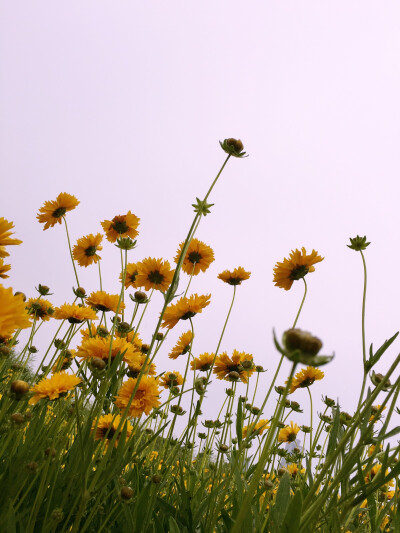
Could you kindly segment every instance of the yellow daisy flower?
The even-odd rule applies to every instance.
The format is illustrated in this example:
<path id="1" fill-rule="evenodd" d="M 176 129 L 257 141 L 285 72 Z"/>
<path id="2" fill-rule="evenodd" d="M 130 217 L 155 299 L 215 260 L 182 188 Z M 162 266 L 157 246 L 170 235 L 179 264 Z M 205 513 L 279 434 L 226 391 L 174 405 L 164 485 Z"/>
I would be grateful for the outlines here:
<path id="1" fill-rule="evenodd" d="M 128 364 L 129 370 L 129 376 L 134 378 L 138 377 L 138 376 L 141 371 L 146 359 L 146 355 L 141 352 L 136 352 L 124 356 L 124 361 Z M 144 369 L 144 374 L 152 376 L 156 375 L 156 365 L 147 361 L 145 371 Z"/>
<path id="2" fill-rule="evenodd" d="M 82 380 L 77 376 L 63 372 L 54 373 L 50 378 L 45 378 L 33 387 L 30 390 L 35 394 L 29 401 L 29 405 L 34 405 L 41 399 L 48 398 L 49 400 L 53 400 L 65 395 L 68 392 L 74 389 Z"/>
<path id="3" fill-rule="evenodd" d="M 250 278 L 251 273 L 246 271 L 242 267 L 238 267 L 232 271 L 226 270 L 219 274 L 217 278 L 231 285 L 241 285 L 242 281 L 246 280 Z"/>
<path id="4" fill-rule="evenodd" d="M 54 373 L 62 371 L 68 369 L 71 365 L 74 358 L 75 358 L 76 352 L 75 350 L 66 350 L 58 359 L 55 363 L 52 368 L 52 372 Z"/>
<path id="5" fill-rule="evenodd" d="M 138 265 L 135 263 L 128 263 L 126 268 L 125 287 L 127 289 L 130 287 L 134 288 L 138 288 L 138 286 L 136 283 L 136 279 L 138 272 Z M 119 278 L 122 283 L 123 276 L 122 278 L 122 271 Z"/>
<path id="6" fill-rule="evenodd" d="M 112 311 L 116 313 L 120 296 L 118 295 L 113 295 L 109 294 L 104 291 L 95 291 L 97 292 L 92 292 L 86 300 L 87 305 L 104 312 Z M 124 308 L 125 310 L 125 305 L 121 300 L 119 310 L 120 314 Z"/>
<path id="7" fill-rule="evenodd" d="M 178 341 L 169 354 L 169 358 L 173 359 L 177 359 L 181 355 L 183 355 L 189 352 L 192 339 L 192 334 L 191 329 L 180 336 Z"/>
<path id="8" fill-rule="evenodd" d="M 9 275 L 5 273 L 11 270 L 11 265 L 8 265 L 4 264 L 4 260 L 2 259 L 0 259 L 0 278 L 5 279 L 9 277 Z"/>
<path id="9" fill-rule="evenodd" d="M 73 248 L 73 258 L 77 261 L 80 266 L 85 267 L 89 266 L 93 263 L 97 263 L 101 258 L 96 252 L 103 250 L 101 244 L 103 237 L 100 233 L 96 234 L 97 235 L 90 234 L 81 238 L 77 240 L 77 244 Z"/>
<path id="10" fill-rule="evenodd" d="M 106 234 L 108 240 L 113 243 L 120 237 L 129 237 L 133 240 L 138 234 L 137 228 L 139 224 L 140 219 L 133 214 L 129 210 L 126 215 L 119 215 L 114 217 L 111 221 L 107 220 L 100 222 Z"/>
<path id="11" fill-rule="evenodd" d="M 193 238 L 190 243 L 182 264 L 182 270 L 189 275 L 198 275 L 200 271 L 205 272 L 214 260 L 214 253 L 211 247 L 210 247 L 203 242 L 195 238 Z M 183 249 L 184 242 L 179 245 L 176 256 L 174 260 L 177 264 Z"/>
<path id="12" fill-rule="evenodd" d="M 290 393 L 292 393 L 299 388 L 305 388 L 311 386 L 315 380 L 321 380 L 324 376 L 324 372 L 315 367 L 308 366 L 307 368 L 303 369 L 295 375 L 293 379 L 291 384 Z"/>
<path id="13" fill-rule="evenodd" d="M 152 409 L 160 406 L 158 380 L 153 377 L 142 376 L 135 394 L 129 408 L 129 417 L 140 417 L 144 412 L 147 416 Z M 130 378 L 122 385 L 115 400 L 115 404 L 119 409 L 124 410 L 130 401 L 138 379 Z"/>
<path id="14" fill-rule="evenodd" d="M 296 475 L 298 474 L 303 475 L 305 472 L 305 468 L 301 468 L 301 465 L 300 467 L 295 463 L 291 463 L 286 466 L 286 468 L 291 476 L 294 477 L 298 476 Z"/>
<path id="15" fill-rule="evenodd" d="M 231 358 L 224 352 L 216 358 L 213 373 L 217 375 L 217 379 L 230 381 L 232 379 L 229 375 L 233 372 L 237 373 L 240 379 L 243 383 L 247 384 L 249 376 L 255 372 L 255 366 L 253 360 L 253 356 L 244 352 L 239 352 L 234 350 Z"/>
<path id="16" fill-rule="evenodd" d="M 121 416 L 109 413 L 101 416 L 98 421 L 94 420 L 92 426 L 91 430 L 94 435 L 94 440 L 102 440 L 106 439 L 108 445 L 116 433 L 121 422 Z M 133 428 L 130 422 L 127 419 L 121 426 L 118 437 L 115 442 L 115 446 L 117 446 L 119 438 L 125 426 L 127 426 L 127 431 L 126 435 L 127 439 L 132 435 Z"/>
<path id="17" fill-rule="evenodd" d="M 14 296 L 12 288 L 5 288 L 0 283 L 0 339 L 6 339 L 13 335 L 14 331 L 17 329 L 24 329 L 29 327 L 32 325 L 29 318 L 26 308 L 26 304 L 23 299 L 23 295 L 21 294 Z"/>
<path id="18" fill-rule="evenodd" d="M 98 336 L 98 329 L 94 324 L 90 324 L 90 330 L 89 327 L 85 329 L 81 329 L 80 331 L 82 338 L 92 338 Z"/>
<path id="19" fill-rule="evenodd" d="M 247 426 L 243 427 L 243 438 L 246 438 L 249 432 L 252 435 L 262 435 L 263 432 L 270 427 L 269 425 L 269 421 L 265 419 L 260 419 L 255 425 L 254 423 L 249 426 Z"/>
<path id="20" fill-rule="evenodd" d="M 159 382 L 161 386 L 167 389 L 171 387 L 179 386 L 183 384 L 183 379 L 182 375 L 178 372 L 176 371 L 172 371 L 174 372 L 167 372 L 160 378 Z"/>
<path id="21" fill-rule="evenodd" d="M 316 271 L 315 270 L 314 264 L 321 262 L 324 258 L 318 255 L 318 252 L 314 250 L 308 256 L 304 247 L 302 247 L 301 252 L 297 249 L 291 252 L 288 259 L 284 258 L 283 262 L 276 263 L 274 270 L 274 280 L 275 285 L 286 290 L 290 289 L 294 280 L 298 280 L 305 277 L 307 273 Z"/>
<path id="22" fill-rule="evenodd" d="M 44 224 L 44 230 L 54 226 L 57 223 L 61 224 L 63 216 L 69 211 L 75 209 L 80 202 L 78 201 L 76 197 L 67 193 L 60 193 L 57 197 L 55 201 L 46 201 L 39 211 L 37 218 L 39 222 Z"/>
<path id="23" fill-rule="evenodd" d="M 289 426 L 283 427 L 285 428 L 280 429 L 278 437 L 278 441 L 281 442 L 292 442 L 296 440 L 297 433 L 300 431 L 300 428 L 295 424 L 291 421 Z"/>
<path id="24" fill-rule="evenodd" d="M 29 298 L 26 304 L 26 308 L 29 314 L 32 318 L 36 318 L 36 320 L 40 319 L 44 321 L 49 321 L 51 317 L 52 317 L 54 313 L 54 309 L 50 301 L 42 299 Z"/>
<path id="25" fill-rule="evenodd" d="M 6 251 L 5 246 L 14 245 L 18 245 L 22 243 L 22 241 L 18 239 L 13 239 L 9 237 L 15 232 L 9 231 L 14 228 L 13 222 L 10 222 L 4 218 L 0 216 L 0 258 L 4 258 L 10 254 Z"/>
<path id="26" fill-rule="evenodd" d="M 209 305 L 210 301 L 211 295 L 202 295 L 193 294 L 189 298 L 183 297 L 178 300 L 176 304 L 169 305 L 164 312 L 162 327 L 166 327 L 171 330 L 180 320 L 185 320 L 194 317 L 197 313 L 201 313 L 204 308 Z"/>
<path id="27" fill-rule="evenodd" d="M 62 320 L 66 319 L 69 323 L 74 324 L 81 323 L 86 320 L 97 320 L 97 316 L 94 309 L 90 307 L 85 307 L 75 304 L 69 304 L 65 303 L 60 307 L 56 308 L 54 315 L 55 320 L 56 319 Z"/>
<path id="28" fill-rule="evenodd" d="M 212 366 L 215 356 L 215 354 L 206 352 L 193 359 L 191 362 L 191 368 L 192 370 L 203 371 L 208 371 Z"/>
<path id="29" fill-rule="evenodd" d="M 174 275 L 174 270 L 171 270 L 170 263 L 161 259 L 147 258 L 137 264 L 138 272 L 135 279 L 135 283 L 137 287 L 143 287 L 146 291 L 153 289 L 165 292 L 168 290 Z"/>
<path id="30" fill-rule="evenodd" d="M 140 351 L 143 343 L 139 333 L 132 329 L 132 330 L 127 333 L 128 334 L 123 334 L 117 331 L 115 331 L 115 336 L 124 338 L 125 340 L 133 345 L 137 351 Z"/>
<path id="31" fill-rule="evenodd" d="M 125 361 L 130 359 L 128 358 L 136 352 L 136 351 L 134 346 L 123 338 L 104 338 L 96 336 L 97 337 L 88 337 L 82 339 L 80 346 L 78 346 L 76 355 L 77 357 L 86 359 L 99 358 L 104 360 L 108 360 L 110 352 L 110 345 L 112 341 L 111 354 L 111 358 L 113 359 L 120 353 L 124 353 L 123 360 Z"/>

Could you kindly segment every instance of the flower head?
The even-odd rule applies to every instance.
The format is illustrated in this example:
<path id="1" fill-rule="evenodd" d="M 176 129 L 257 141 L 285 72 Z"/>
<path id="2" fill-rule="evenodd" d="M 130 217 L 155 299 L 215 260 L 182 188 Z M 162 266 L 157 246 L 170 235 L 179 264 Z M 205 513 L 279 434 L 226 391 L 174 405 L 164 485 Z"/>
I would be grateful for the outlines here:
<path id="1" fill-rule="evenodd" d="M 106 234 L 108 240 L 113 243 L 121 236 L 125 237 L 129 237 L 133 240 L 138 234 L 137 228 L 139 224 L 140 219 L 133 214 L 129 210 L 126 215 L 119 215 L 114 217 L 111 221 L 107 220 L 100 222 Z"/>
<path id="2" fill-rule="evenodd" d="M 93 263 L 97 263 L 101 258 L 96 252 L 103 250 L 101 244 L 103 236 L 99 233 L 95 235 L 90 234 L 81 238 L 77 240 L 77 244 L 73 248 L 73 258 L 77 261 L 80 266 L 85 267 L 89 266 Z"/>
<path id="3" fill-rule="evenodd" d="M 251 436 L 262 435 L 263 431 L 270 427 L 269 425 L 269 421 L 264 419 L 260 419 L 255 425 L 254 423 L 249 426 L 247 426 L 243 427 L 243 438 L 246 438 L 248 434 L 253 435 Z"/>
<path id="4" fill-rule="evenodd" d="M 9 237 L 15 232 L 9 231 L 14 228 L 13 222 L 10 222 L 4 218 L 0 216 L 0 258 L 4 258 L 10 254 L 6 251 L 5 246 L 14 245 L 18 245 L 22 243 L 22 241 L 18 239 L 14 239 Z"/>
<path id="5" fill-rule="evenodd" d="M 123 360 L 128 361 L 130 356 L 134 355 L 137 350 L 134 345 L 122 338 L 116 337 L 112 340 L 110 337 L 104 338 L 98 336 L 94 337 L 87 337 L 83 338 L 80 345 L 78 346 L 76 356 L 82 358 L 87 359 L 100 358 L 98 359 L 108 360 L 109 356 L 113 359 L 119 354 L 123 352 Z"/>
<path id="6" fill-rule="evenodd" d="M 198 275 L 200 271 L 205 272 L 214 260 L 214 253 L 211 247 L 210 247 L 203 242 L 195 238 L 193 238 L 190 243 L 182 264 L 182 270 L 189 275 Z M 179 246 L 176 256 L 174 259 L 175 263 L 178 263 L 184 245 L 183 241 Z"/>
<path id="7" fill-rule="evenodd" d="M 36 318 L 36 320 L 40 319 L 44 321 L 48 321 L 52 317 L 54 313 L 54 309 L 50 301 L 44 299 L 30 298 L 26 303 L 26 307 L 27 311 L 31 317 Z"/>
<path id="8" fill-rule="evenodd" d="M 160 385 L 165 388 L 167 389 L 173 387 L 179 386 L 183 384 L 183 378 L 182 376 L 179 372 L 176 371 L 172 372 L 166 372 L 160 379 Z"/>
<path id="9" fill-rule="evenodd" d="M 17 328 L 23 329 L 32 326 L 26 309 L 26 305 L 23 299 L 23 295 L 19 294 L 15 296 L 13 293 L 12 288 L 6 288 L 0 285 L 0 339 L 5 339 L 10 337 Z"/>
<path id="10" fill-rule="evenodd" d="M 82 380 L 78 377 L 72 374 L 69 374 L 65 372 L 58 372 L 53 374 L 50 378 L 46 378 L 42 380 L 30 389 L 35 395 L 29 400 L 29 404 L 34 405 L 41 399 L 48 398 L 49 400 L 53 400 L 65 395 L 68 392 L 74 389 Z"/>
<path id="11" fill-rule="evenodd" d="M 86 301 L 87 305 L 88 305 L 100 311 L 106 312 L 110 311 L 117 312 L 118 304 L 120 297 L 119 295 L 113 295 L 109 294 L 104 291 L 97 291 L 90 294 Z M 119 314 L 125 307 L 125 305 L 121 300 L 119 308 Z"/>
<path id="12" fill-rule="evenodd" d="M 44 224 L 44 230 L 54 226 L 57 223 L 61 224 L 63 216 L 68 212 L 76 208 L 79 203 L 76 197 L 67 193 L 60 193 L 57 197 L 55 201 L 46 201 L 39 211 L 37 218 L 39 222 Z"/>
<path id="13" fill-rule="evenodd" d="M 246 152 L 242 151 L 245 149 L 244 148 L 242 141 L 239 139 L 231 138 L 227 138 L 229 139 L 225 139 L 222 143 L 220 140 L 220 144 L 222 148 L 226 153 L 235 157 L 247 157 Z"/>
<path id="14" fill-rule="evenodd" d="M 286 290 L 290 289 L 294 280 L 298 280 L 305 277 L 307 273 L 315 271 L 314 263 L 315 264 L 325 259 L 317 254 L 319 253 L 314 250 L 308 256 L 304 247 L 302 247 L 301 252 L 297 249 L 291 252 L 288 259 L 284 258 L 283 262 L 276 263 L 274 270 L 274 280 L 275 285 Z"/>
<path id="15" fill-rule="evenodd" d="M 135 285 L 138 287 L 143 287 L 147 291 L 153 289 L 164 292 L 168 290 L 174 275 L 174 271 L 171 270 L 170 263 L 161 259 L 147 258 L 137 264 L 137 268 L 138 272 L 135 279 Z"/>
<path id="16" fill-rule="evenodd" d="M 356 251 L 360 251 L 364 250 L 369 246 L 370 242 L 366 242 L 366 236 L 362 237 L 361 237 L 357 235 L 355 238 L 350 238 L 351 244 L 352 245 L 346 245 L 351 249 L 352 249 Z"/>
<path id="17" fill-rule="evenodd" d="M 128 263 L 126 268 L 125 283 L 125 288 L 127 289 L 130 287 L 134 288 L 138 288 L 137 284 L 136 283 L 136 279 L 138 272 L 138 265 L 135 263 Z M 123 277 L 121 272 L 119 279 L 122 282 Z"/>
<path id="18" fill-rule="evenodd" d="M 81 323 L 86 320 L 97 320 L 97 316 L 95 310 L 90 307 L 85 307 L 80 305 L 74 304 L 68 304 L 66 303 L 61 306 L 55 309 L 54 318 L 61 320 L 67 319 L 71 324 L 76 324 Z"/>
<path id="19" fill-rule="evenodd" d="M 246 271 L 242 267 L 238 267 L 232 271 L 226 270 L 219 274 L 217 278 L 231 285 L 241 285 L 242 281 L 246 280 L 250 278 L 251 273 Z"/>
<path id="20" fill-rule="evenodd" d="M 291 384 L 290 393 L 292 393 L 299 388 L 305 388 L 311 386 L 315 380 L 321 380 L 324 376 L 324 372 L 323 372 L 317 368 L 310 366 L 306 367 L 308 368 L 303 369 L 295 375 L 293 379 Z"/>
<path id="21" fill-rule="evenodd" d="M 232 372 L 238 374 L 240 379 L 243 383 L 247 383 L 250 375 L 254 373 L 255 369 L 255 366 L 253 362 L 253 356 L 244 352 L 239 352 L 234 350 L 230 358 L 225 351 L 215 359 L 215 365 L 213 371 L 217 376 L 217 379 L 230 381 L 230 375 Z"/>
<path id="22" fill-rule="evenodd" d="M 9 265 L 4 264 L 4 260 L 2 259 L 0 259 L 0 278 L 5 279 L 9 277 L 9 275 L 5 273 L 11 270 L 11 266 Z"/>
<path id="23" fill-rule="evenodd" d="M 169 358 L 173 359 L 177 359 L 181 355 L 183 355 L 189 352 L 193 337 L 191 329 L 180 336 L 178 341 L 169 354 Z"/>
<path id="24" fill-rule="evenodd" d="M 300 428 L 295 424 L 291 421 L 289 426 L 286 426 L 279 431 L 278 440 L 280 442 L 292 442 L 296 440 L 297 433 L 300 431 Z"/>
<path id="25" fill-rule="evenodd" d="M 92 432 L 95 440 L 106 440 L 108 446 L 110 440 L 111 441 L 115 434 L 117 432 L 121 422 L 121 416 L 109 413 L 101 416 L 98 421 L 94 420 L 92 426 Z M 126 435 L 127 439 L 129 438 L 132 433 L 133 429 L 131 424 L 127 419 L 121 426 L 117 437 L 115 443 L 117 447 L 118 441 L 125 426 L 127 427 L 127 431 Z"/>
<path id="26" fill-rule="evenodd" d="M 155 378 L 142 375 L 134 396 L 129 408 L 129 416 L 134 417 L 140 417 L 144 412 L 147 416 L 153 408 L 160 406 L 158 380 Z M 114 403 L 119 409 L 124 410 L 130 401 L 137 383 L 137 379 L 131 378 L 122 384 Z"/>
<path id="27" fill-rule="evenodd" d="M 215 358 L 215 354 L 206 352 L 191 360 L 191 369 L 194 370 L 203 371 L 207 371 L 211 368 Z"/>
<path id="28" fill-rule="evenodd" d="M 135 351 L 134 353 L 130 353 L 123 358 L 128 365 L 129 371 L 129 376 L 134 378 L 138 377 L 139 373 L 141 372 L 146 360 L 146 355 L 139 351 Z M 148 375 L 152 376 L 156 375 L 156 369 L 155 365 L 148 360 L 145 368 L 143 372 Z"/>
<path id="29" fill-rule="evenodd" d="M 189 297 L 183 297 L 178 300 L 176 304 L 169 305 L 164 312 L 162 327 L 166 327 L 169 329 L 173 328 L 180 320 L 184 320 L 194 317 L 197 313 L 201 313 L 204 308 L 209 305 L 210 301 L 211 295 L 200 295 L 194 294 Z"/>

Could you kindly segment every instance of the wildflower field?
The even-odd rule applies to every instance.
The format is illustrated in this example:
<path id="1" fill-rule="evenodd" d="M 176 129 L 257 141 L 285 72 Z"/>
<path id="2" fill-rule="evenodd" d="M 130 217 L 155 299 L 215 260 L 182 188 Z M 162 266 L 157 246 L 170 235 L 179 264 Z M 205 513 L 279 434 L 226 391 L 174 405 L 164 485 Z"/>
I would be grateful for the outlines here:
<path id="1" fill-rule="evenodd" d="M 296 328 L 318 263 L 329 259 L 296 243 L 286 258 L 277 262 L 271 276 L 276 287 L 288 292 L 296 281 L 305 289 L 294 320 L 285 331 L 273 331 L 274 324 L 267 325 L 276 355 L 275 364 L 267 369 L 253 354 L 237 350 L 224 352 L 224 342 L 237 291 L 244 291 L 251 274 L 244 263 L 217 276 L 232 292 L 216 345 L 201 354 L 196 347 L 196 323 L 206 314 L 213 295 L 196 293 L 196 277 L 205 275 L 215 256 L 212 247 L 198 239 L 201 221 L 213 211 L 212 190 L 236 159 L 247 157 L 241 140 L 230 138 L 220 143 L 225 159 L 207 193 L 193 204 L 194 217 L 185 239 L 171 253 L 172 260 L 140 256 L 140 218 L 132 211 L 101 221 L 101 232 L 77 236 L 69 213 L 79 208 L 79 199 L 66 191 L 38 206 L 37 223 L 50 232 L 58 224 L 65 226 L 65 245 L 70 249 L 72 290 L 69 301 L 55 307 L 51 288 L 38 284 L 35 295 L 24 295 L 15 287 L 0 285 L 0 474 L 2 493 L 0 504 L 0 531 L 9 533 L 126 532 L 162 533 L 317 532 L 400 532 L 399 480 L 400 470 L 398 436 L 400 429 L 393 424 L 400 388 L 395 349 L 397 332 L 378 348 L 365 345 L 365 310 L 367 283 L 367 237 L 351 237 L 348 247 L 360 256 L 360 273 L 365 279 L 360 301 L 361 331 L 360 370 L 363 380 L 355 413 L 348 413 L 338 401 L 341 392 L 324 390 L 322 413 L 313 405 L 313 386 L 328 373 L 333 354 L 325 354 L 317 332 Z M 12 272 L 11 247 L 22 244 L 13 222 L 0 217 L 0 275 L 7 285 Z M 101 274 L 102 254 L 120 254 L 119 292 L 111 295 Z M 215 418 L 208 417 L 208 393 L 219 379 L 227 385 Z M 295 398 L 298 388 L 308 389 L 310 424 L 300 426 L 296 417 L 303 410 Z M 37 332 L 56 320 L 58 330 L 47 347 L 36 343 Z M 81 269 L 92 269 L 94 291 L 88 292 L 78 283 Z M 150 300 L 159 295 L 160 308 L 156 319 L 147 313 Z M 151 338 L 142 337 L 141 328 L 151 320 Z M 292 367 L 288 375 L 283 372 L 282 364 L 286 357 Z M 182 334 L 174 333 L 181 321 L 187 328 Z M 172 349 L 164 348 L 167 337 L 175 343 Z M 174 369 L 178 361 L 183 364 L 184 372 Z M 170 370 L 160 370 L 167 360 Z"/>

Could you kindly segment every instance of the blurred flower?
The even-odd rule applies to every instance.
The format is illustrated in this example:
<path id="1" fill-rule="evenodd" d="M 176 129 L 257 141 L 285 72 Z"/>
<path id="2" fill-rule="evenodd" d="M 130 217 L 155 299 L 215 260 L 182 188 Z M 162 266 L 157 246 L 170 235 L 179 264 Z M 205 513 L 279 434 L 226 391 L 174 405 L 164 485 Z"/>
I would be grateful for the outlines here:
<path id="1" fill-rule="evenodd" d="M 109 413 L 101 416 L 98 420 L 96 425 L 96 420 L 94 420 L 91 429 L 95 440 L 102 440 L 107 439 L 107 446 L 116 433 L 121 422 L 121 416 Z M 118 436 L 115 442 L 115 446 L 117 446 L 119 438 L 125 426 L 127 427 L 127 431 L 126 435 L 127 439 L 129 438 L 132 433 L 133 428 L 131 424 L 128 420 L 125 420 L 121 427 L 120 427 Z"/>
<path id="2" fill-rule="evenodd" d="M 280 442 L 294 442 L 296 439 L 297 434 L 300 430 L 300 428 L 295 424 L 291 421 L 289 426 L 286 426 L 279 431 L 278 440 Z"/>
<path id="3" fill-rule="evenodd" d="M 57 197 L 55 201 L 46 201 L 39 211 L 37 218 L 40 223 L 44 223 L 44 230 L 54 226 L 57 222 L 61 224 L 63 216 L 69 211 L 75 209 L 80 202 L 78 201 L 76 197 L 66 193 L 60 193 Z"/>
<path id="4" fill-rule="evenodd" d="M 65 372 L 59 372 L 54 374 L 49 378 L 45 378 L 33 387 L 30 389 L 35 395 L 29 400 L 29 404 L 34 405 L 41 399 L 47 398 L 50 400 L 56 399 L 64 395 L 75 388 L 82 380 L 78 377 L 72 374 L 69 374 Z"/>
<path id="5" fill-rule="evenodd" d="M 110 311 L 117 312 L 118 303 L 120 299 L 120 295 L 113 295 L 109 294 L 104 291 L 95 291 L 97 292 L 92 292 L 86 300 L 86 304 L 100 311 L 106 312 Z M 119 312 L 121 312 L 125 308 L 125 304 L 121 301 L 120 303 Z"/>
<path id="6" fill-rule="evenodd" d="M 191 329 L 180 336 L 178 341 L 169 354 L 169 358 L 174 359 L 176 359 L 181 355 L 187 354 L 190 349 L 190 347 L 192 340 L 192 334 Z"/>
<path id="7" fill-rule="evenodd" d="M 85 307 L 75 304 L 68 304 L 66 303 L 61 306 L 55 309 L 54 318 L 61 320 L 67 319 L 69 323 L 74 324 L 81 323 L 86 320 L 97 320 L 97 316 L 95 310 L 90 307 Z"/>
<path id="8" fill-rule="evenodd" d="M 97 253 L 98 251 L 102 250 L 101 242 L 103 237 L 99 232 L 95 237 L 92 233 L 77 240 L 77 244 L 73 248 L 73 258 L 77 261 L 80 266 L 85 267 L 89 266 L 93 263 L 97 263 L 101 258 Z"/>
<path id="9" fill-rule="evenodd" d="M 138 288 L 137 284 L 136 283 L 136 277 L 138 273 L 138 265 L 135 263 L 128 263 L 126 268 L 125 285 L 126 290 L 130 287 L 134 288 Z M 123 276 L 122 278 L 122 271 L 119 278 L 122 283 Z"/>
<path id="10" fill-rule="evenodd" d="M 22 329 L 30 327 L 31 325 L 28 314 L 25 307 L 26 305 L 21 294 L 14 296 L 12 288 L 5 288 L 0 283 L 0 338 L 3 339 L 10 337 L 14 332 L 18 328 Z"/>
<path id="11" fill-rule="evenodd" d="M 133 240 L 138 234 L 137 228 L 139 224 L 140 219 L 133 214 L 129 210 L 126 215 L 119 215 L 114 217 L 111 221 L 107 220 L 100 222 L 106 234 L 108 240 L 113 243 L 121 236 L 129 237 Z"/>
<path id="12" fill-rule="evenodd" d="M 13 239 L 9 237 L 15 232 L 9 231 L 14 228 L 13 222 L 10 222 L 4 218 L 0 216 L 0 258 L 4 258 L 10 254 L 6 251 L 5 246 L 14 245 L 18 245 L 22 243 L 22 241 L 18 239 Z"/>
<path id="13" fill-rule="evenodd" d="M 214 253 L 211 247 L 210 247 L 203 242 L 195 238 L 193 238 L 190 243 L 182 264 L 182 270 L 189 275 L 198 275 L 200 271 L 205 272 L 214 260 Z M 184 243 L 183 241 L 179 246 L 176 256 L 174 259 L 175 263 L 178 263 L 179 258 L 183 249 Z"/>
<path id="14" fill-rule="evenodd" d="M 135 279 L 135 283 L 137 287 L 143 287 L 146 291 L 153 289 L 164 292 L 168 290 L 174 275 L 174 270 L 171 270 L 170 263 L 161 259 L 147 258 L 137 264 L 138 272 Z"/>
<path id="15" fill-rule="evenodd" d="M 183 384 L 183 378 L 182 376 L 179 372 L 175 371 L 173 372 L 167 372 L 161 377 L 159 381 L 160 385 L 161 386 L 167 389 L 173 387 L 179 386 Z"/>
<path id="16" fill-rule="evenodd" d="M 239 352 L 234 349 L 231 359 L 225 351 L 215 359 L 215 365 L 213 371 L 213 373 L 217 375 L 217 379 L 230 381 L 229 374 L 233 372 L 238 374 L 241 381 L 246 384 L 250 375 L 254 373 L 255 369 L 253 361 L 253 356 L 244 352 Z M 243 365 L 246 361 L 252 363 L 251 367 L 245 369 Z"/>
<path id="17" fill-rule="evenodd" d="M 11 270 L 11 265 L 8 265 L 4 264 L 4 260 L 2 259 L 0 259 L 0 278 L 5 279 L 9 277 L 10 276 L 5 273 Z"/>
<path id="18" fill-rule="evenodd" d="M 315 380 L 320 380 L 324 378 L 324 373 L 320 370 L 311 366 L 306 367 L 308 368 L 303 369 L 295 375 L 293 379 L 291 384 L 290 393 L 292 393 L 299 388 L 305 388 L 311 386 Z"/>
<path id="19" fill-rule="evenodd" d="M 213 363 L 215 356 L 215 354 L 206 352 L 195 358 L 191 361 L 191 369 L 193 370 L 204 371 L 208 371 L 211 367 Z"/>
<path id="20" fill-rule="evenodd" d="M 251 273 L 246 271 L 242 267 L 238 267 L 232 271 L 226 270 L 219 274 L 217 278 L 231 285 L 241 285 L 242 281 L 246 280 L 250 278 Z"/>
<path id="21" fill-rule="evenodd" d="M 115 400 L 115 404 L 119 409 L 123 410 L 130 404 L 128 416 L 133 417 L 140 417 L 144 412 L 147 416 L 153 408 L 160 406 L 158 380 L 153 377 L 148 377 L 143 375 L 140 380 L 138 387 L 131 403 L 130 402 L 133 392 L 137 383 L 137 379 L 131 378 L 122 385 Z"/>
<path id="22" fill-rule="evenodd" d="M 247 426 L 243 427 L 243 438 L 246 438 L 248 434 L 256 436 L 257 435 L 262 435 L 263 432 L 271 426 L 268 425 L 269 421 L 265 419 L 260 419 L 255 425 L 254 423 L 249 426 Z"/>
<path id="23" fill-rule="evenodd" d="M 308 256 L 304 247 L 302 247 L 301 252 L 297 249 L 291 252 L 288 259 L 284 258 L 283 262 L 276 263 L 274 270 L 274 279 L 275 285 L 286 290 L 290 289 L 294 280 L 298 280 L 305 277 L 307 273 L 315 271 L 314 263 L 315 264 L 325 259 L 317 254 L 319 253 L 314 250 Z"/>
<path id="24" fill-rule="evenodd" d="M 53 316 L 54 310 L 50 301 L 43 299 L 29 298 L 26 304 L 26 309 L 30 316 L 35 318 L 38 320 L 40 319 L 44 321 L 48 321 Z"/>
<path id="25" fill-rule="evenodd" d="M 173 328 L 180 320 L 185 320 L 194 317 L 197 313 L 201 313 L 204 308 L 209 305 L 210 301 L 211 295 L 202 295 L 193 294 L 189 298 L 185 297 L 180 298 L 176 304 L 169 305 L 164 312 L 162 327 L 166 327 L 169 329 Z"/>

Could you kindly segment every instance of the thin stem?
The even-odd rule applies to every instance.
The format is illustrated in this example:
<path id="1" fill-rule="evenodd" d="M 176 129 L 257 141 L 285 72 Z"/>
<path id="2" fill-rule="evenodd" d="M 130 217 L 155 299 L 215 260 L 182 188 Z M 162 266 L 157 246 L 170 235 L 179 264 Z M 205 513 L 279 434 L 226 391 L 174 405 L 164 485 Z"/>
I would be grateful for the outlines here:
<path id="1" fill-rule="evenodd" d="M 303 298 L 300 305 L 299 309 L 293 324 L 292 328 L 295 328 L 300 315 L 302 309 L 304 304 L 307 293 L 307 284 L 305 278 L 306 277 L 302 277 L 303 280 L 305 288 Z"/>
<path id="2" fill-rule="evenodd" d="M 102 278 L 101 272 L 100 259 L 98 262 L 99 282 L 100 280 L 100 291 L 103 291 Z"/>
<path id="3" fill-rule="evenodd" d="M 76 279 L 78 287 L 80 286 L 74 259 L 73 256 L 71 246 L 69 234 L 67 223 L 65 216 L 63 216 L 63 218 L 65 225 L 68 243 L 69 250 L 72 263 Z"/>
<path id="4" fill-rule="evenodd" d="M 309 393 L 310 403 L 310 462 L 312 459 L 312 441 L 313 423 L 313 409 L 312 396 L 310 391 L 310 387 L 307 387 L 308 395 Z"/>

